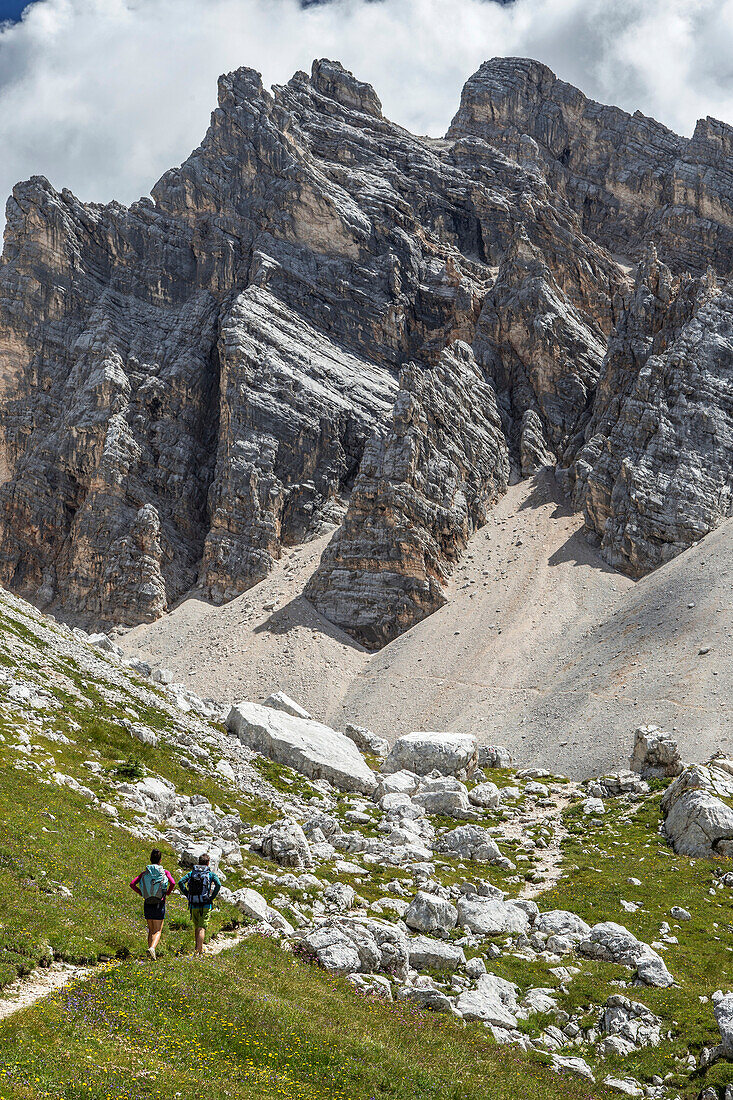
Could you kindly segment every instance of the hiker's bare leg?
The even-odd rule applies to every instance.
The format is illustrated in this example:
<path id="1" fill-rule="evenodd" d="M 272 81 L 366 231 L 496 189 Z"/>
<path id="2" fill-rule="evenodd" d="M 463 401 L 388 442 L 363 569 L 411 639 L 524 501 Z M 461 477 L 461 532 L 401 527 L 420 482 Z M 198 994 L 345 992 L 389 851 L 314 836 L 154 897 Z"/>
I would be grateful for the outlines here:
<path id="1" fill-rule="evenodd" d="M 195 946 L 197 954 L 203 954 L 203 949 L 206 933 L 205 927 L 199 927 L 195 929 Z"/>
<path id="2" fill-rule="evenodd" d="M 163 920 L 148 920 L 148 947 L 154 950 L 156 949 L 161 938 L 163 925 Z"/>

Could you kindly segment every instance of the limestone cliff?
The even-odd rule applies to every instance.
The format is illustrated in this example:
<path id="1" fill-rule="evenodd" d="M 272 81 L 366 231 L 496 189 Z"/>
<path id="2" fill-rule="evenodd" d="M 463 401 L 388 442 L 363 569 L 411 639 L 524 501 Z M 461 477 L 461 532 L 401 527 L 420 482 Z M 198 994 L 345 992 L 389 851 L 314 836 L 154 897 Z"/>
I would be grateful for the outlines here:
<path id="1" fill-rule="evenodd" d="M 637 578 L 675 556 L 718 526 L 733 511 L 733 283 L 720 287 L 713 273 L 700 279 L 677 278 L 652 254 L 639 269 L 636 286 L 626 305 L 605 362 L 593 416 L 586 430 L 587 441 L 574 463 L 574 498 L 590 529 L 598 535 L 606 560 Z"/>
<path id="2" fill-rule="evenodd" d="M 475 134 L 524 164 L 533 165 L 577 211 L 584 231 L 615 253 L 638 259 L 646 244 L 655 243 L 661 257 L 677 271 L 692 270 L 702 274 L 710 263 L 723 274 L 733 267 L 733 127 L 709 117 L 698 122 L 692 139 L 682 138 L 637 110 L 632 116 L 621 109 L 594 102 L 539 63 L 528 59 L 496 58 L 484 64 L 465 86 L 459 110 L 447 135 L 455 139 Z"/>
<path id="3" fill-rule="evenodd" d="M 457 341 L 446 350 L 432 369 L 412 363 L 403 368 L 391 423 L 384 435 L 375 435 L 366 450 L 343 525 L 331 542 L 306 593 L 329 620 L 353 632 L 369 647 L 380 647 L 445 602 L 441 590 L 473 531 L 485 522 L 488 509 L 508 485 L 509 459 L 493 390 L 483 379 L 469 347 Z"/>
<path id="4" fill-rule="evenodd" d="M 464 542 L 508 481 L 510 461 L 525 474 L 555 462 L 610 560 L 638 576 L 703 534 L 730 512 L 728 292 L 702 276 L 709 265 L 724 277 L 733 255 L 731 130 L 708 118 L 688 141 L 645 118 L 595 104 L 535 62 L 495 58 L 467 83 L 458 114 L 445 140 L 413 136 L 384 118 L 376 91 L 330 60 L 268 92 L 250 68 L 220 78 L 218 103 L 202 145 L 133 206 L 85 204 L 39 177 L 18 185 L 10 199 L 0 277 L 0 583 L 84 625 L 128 625 L 156 618 L 192 587 L 216 603 L 229 599 L 266 576 L 283 549 L 342 524 L 310 592 L 322 612 L 370 645 L 379 645 L 433 610 Z M 651 243 L 657 246 L 659 275 L 630 277 Z"/>

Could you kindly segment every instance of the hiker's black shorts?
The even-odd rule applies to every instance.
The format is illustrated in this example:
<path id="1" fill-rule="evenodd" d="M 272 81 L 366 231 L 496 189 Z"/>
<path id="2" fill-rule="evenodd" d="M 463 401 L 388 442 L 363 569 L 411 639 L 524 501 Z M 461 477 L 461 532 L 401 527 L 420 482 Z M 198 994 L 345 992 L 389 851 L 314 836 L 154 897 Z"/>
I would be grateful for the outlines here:
<path id="1" fill-rule="evenodd" d="M 166 913 L 165 899 L 149 899 L 144 901 L 144 916 L 146 920 L 164 920 Z"/>

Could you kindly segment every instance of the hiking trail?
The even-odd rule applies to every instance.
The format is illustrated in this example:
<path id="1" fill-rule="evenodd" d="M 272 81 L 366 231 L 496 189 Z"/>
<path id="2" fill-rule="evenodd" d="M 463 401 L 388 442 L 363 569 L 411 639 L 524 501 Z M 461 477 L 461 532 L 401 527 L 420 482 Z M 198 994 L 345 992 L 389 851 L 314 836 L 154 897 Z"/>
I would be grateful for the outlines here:
<path id="1" fill-rule="evenodd" d="M 37 968 L 25 976 L 17 979 L 6 987 L 0 1000 L 0 1020 L 5 1019 L 43 1000 L 70 984 L 83 981 L 109 966 L 106 962 L 90 965 L 80 965 L 62 962 L 54 962 L 47 968 Z M 218 933 L 206 947 L 204 954 L 209 957 L 234 948 L 244 939 L 262 929 L 262 923 L 238 928 L 234 932 Z M 140 964 L 150 962 L 144 955 L 137 959 L 129 960 Z"/>

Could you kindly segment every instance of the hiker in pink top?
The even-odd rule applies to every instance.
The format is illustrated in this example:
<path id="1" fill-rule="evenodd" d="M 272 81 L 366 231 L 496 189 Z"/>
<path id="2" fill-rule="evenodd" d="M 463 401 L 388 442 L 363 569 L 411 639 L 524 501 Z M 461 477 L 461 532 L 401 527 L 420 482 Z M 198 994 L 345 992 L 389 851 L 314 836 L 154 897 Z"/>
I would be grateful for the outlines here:
<path id="1" fill-rule="evenodd" d="M 156 948 L 160 940 L 166 912 L 165 898 L 175 889 L 175 881 L 171 874 L 161 866 L 162 855 L 159 849 L 153 849 L 150 856 L 150 862 L 142 873 L 130 883 L 130 888 L 144 899 L 144 914 L 148 927 L 148 941 L 147 954 L 152 959 L 156 959 Z"/>

